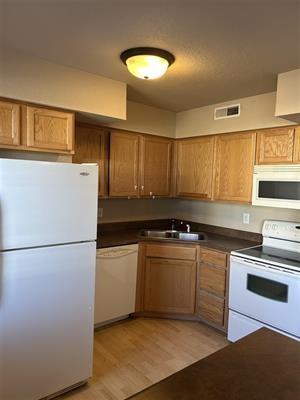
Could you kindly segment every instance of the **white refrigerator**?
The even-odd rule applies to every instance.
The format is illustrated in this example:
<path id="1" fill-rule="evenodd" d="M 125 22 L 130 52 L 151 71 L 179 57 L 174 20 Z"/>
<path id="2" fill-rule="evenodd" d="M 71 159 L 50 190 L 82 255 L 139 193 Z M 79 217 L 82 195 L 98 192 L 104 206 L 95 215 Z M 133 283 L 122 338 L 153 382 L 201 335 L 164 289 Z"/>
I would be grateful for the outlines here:
<path id="1" fill-rule="evenodd" d="M 98 181 L 98 170 L 96 165 L 57 163 L 1 159 L 0 164 L 0 400 L 36 400 L 78 385 L 88 379 L 92 373 L 93 329 L 97 215 Z"/>

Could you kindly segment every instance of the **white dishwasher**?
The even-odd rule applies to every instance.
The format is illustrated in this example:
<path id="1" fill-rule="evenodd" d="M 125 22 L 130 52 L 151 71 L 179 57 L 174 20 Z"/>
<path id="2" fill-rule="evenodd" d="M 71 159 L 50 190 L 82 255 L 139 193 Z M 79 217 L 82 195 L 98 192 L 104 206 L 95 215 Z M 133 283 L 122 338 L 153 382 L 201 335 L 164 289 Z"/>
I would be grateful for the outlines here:
<path id="1" fill-rule="evenodd" d="M 137 268 L 138 244 L 120 246 L 101 249 L 97 250 L 96 276 L 95 299 L 95 308 L 94 323 L 96 327 L 124 318 L 135 311 L 136 286 Z"/>

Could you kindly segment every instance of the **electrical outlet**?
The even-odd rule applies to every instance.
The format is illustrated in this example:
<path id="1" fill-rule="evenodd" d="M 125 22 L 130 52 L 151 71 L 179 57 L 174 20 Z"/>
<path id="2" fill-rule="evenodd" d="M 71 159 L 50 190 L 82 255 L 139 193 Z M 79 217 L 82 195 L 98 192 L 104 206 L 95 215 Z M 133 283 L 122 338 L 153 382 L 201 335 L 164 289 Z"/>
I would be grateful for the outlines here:
<path id="1" fill-rule="evenodd" d="M 98 217 L 101 218 L 103 217 L 103 208 L 99 208 L 98 211 Z"/>
<path id="2" fill-rule="evenodd" d="M 248 213 L 243 213 L 243 224 L 249 224 L 250 222 L 250 214 Z"/>

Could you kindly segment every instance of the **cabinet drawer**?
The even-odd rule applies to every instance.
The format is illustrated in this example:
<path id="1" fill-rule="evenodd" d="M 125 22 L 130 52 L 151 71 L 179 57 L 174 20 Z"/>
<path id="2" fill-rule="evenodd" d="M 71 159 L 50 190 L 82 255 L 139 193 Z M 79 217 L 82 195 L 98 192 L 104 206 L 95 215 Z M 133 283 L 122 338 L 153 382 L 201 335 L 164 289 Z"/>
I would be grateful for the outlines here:
<path id="1" fill-rule="evenodd" d="M 225 296 L 226 276 L 226 269 L 216 266 L 208 264 L 201 263 L 199 267 L 199 288 L 206 290 L 219 296 Z"/>
<path id="2" fill-rule="evenodd" d="M 197 306 L 197 312 L 200 317 L 206 320 L 215 324 L 223 326 L 224 322 L 224 300 L 212 295 L 206 293 L 200 290 L 198 293 Z"/>
<path id="3" fill-rule="evenodd" d="M 200 258 L 202 262 L 216 265 L 226 268 L 227 262 L 227 254 L 225 253 L 215 251 L 207 249 L 202 249 L 201 247 L 200 254 Z"/>
<path id="4" fill-rule="evenodd" d="M 150 244 L 152 245 L 147 245 L 146 252 L 146 256 L 149 257 L 155 257 L 173 259 L 192 260 L 196 260 L 197 251 L 196 247 L 173 246 L 163 245 L 154 245 Z"/>

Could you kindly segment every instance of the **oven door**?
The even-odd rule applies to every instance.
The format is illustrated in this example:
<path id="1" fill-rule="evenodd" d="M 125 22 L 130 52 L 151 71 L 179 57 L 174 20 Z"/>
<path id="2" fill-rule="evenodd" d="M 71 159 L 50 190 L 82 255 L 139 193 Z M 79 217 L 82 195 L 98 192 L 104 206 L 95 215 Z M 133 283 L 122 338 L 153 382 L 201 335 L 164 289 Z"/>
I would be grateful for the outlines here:
<path id="1" fill-rule="evenodd" d="M 288 165 L 281 165 L 277 166 L 256 166 L 254 170 L 253 178 L 252 203 L 253 205 L 285 208 L 300 209 L 300 169 L 298 165 L 286 166 Z"/>
<path id="2" fill-rule="evenodd" d="M 274 327 L 294 335 L 300 337 L 300 315 L 299 311 L 300 297 L 300 273 L 296 272 L 287 272 L 275 267 L 233 256 L 231 255 L 230 265 L 229 309 L 241 313 L 263 323 L 268 324 Z"/>

